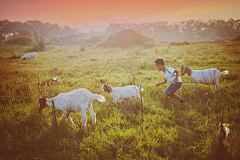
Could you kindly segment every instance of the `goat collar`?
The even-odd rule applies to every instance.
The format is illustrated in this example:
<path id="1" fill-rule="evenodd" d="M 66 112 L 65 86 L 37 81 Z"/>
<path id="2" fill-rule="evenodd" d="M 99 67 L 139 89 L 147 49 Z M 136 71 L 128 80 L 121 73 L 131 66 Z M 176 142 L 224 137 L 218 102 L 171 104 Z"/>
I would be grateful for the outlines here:
<path id="1" fill-rule="evenodd" d="M 191 72 L 192 72 L 190 68 L 186 67 L 186 71 L 189 77 L 190 75 L 191 77 Z"/>

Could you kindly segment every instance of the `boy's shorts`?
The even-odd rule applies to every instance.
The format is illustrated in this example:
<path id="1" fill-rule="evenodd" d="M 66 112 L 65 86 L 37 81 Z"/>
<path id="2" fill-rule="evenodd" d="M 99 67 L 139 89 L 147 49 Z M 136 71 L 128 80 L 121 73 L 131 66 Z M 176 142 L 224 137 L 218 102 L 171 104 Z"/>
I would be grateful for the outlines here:
<path id="1" fill-rule="evenodd" d="M 175 93 L 182 85 L 182 83 L 171 83 L 164 91 L 166 94 L 171 95 Z"/>

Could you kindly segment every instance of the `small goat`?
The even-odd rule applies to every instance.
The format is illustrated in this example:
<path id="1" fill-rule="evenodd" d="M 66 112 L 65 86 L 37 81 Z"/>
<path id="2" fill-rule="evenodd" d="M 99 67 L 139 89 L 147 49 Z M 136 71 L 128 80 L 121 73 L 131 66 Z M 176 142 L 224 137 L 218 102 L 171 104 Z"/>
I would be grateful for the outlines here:
<path id="1" fill-rule="evenodd" d="M 218 134 L 218 139 L 221 145 L 222 145 L 227 148 L 228 146 L 228 144 L 227 139 L 230 132 L 230 127 L 232 127 L 228 124 L 224 124 L 226 123 L 222 124 L 220 121 L 219 125 Z"/>
<path id="2" fill-rule="evenodd" d="M 111 93 L 110 94 L 114 99 L 114 101 L 112 102 L 116 103 L 120 98 L 120 100 L 122 99 L 126 100 L 129 99 L 133 99 L 131 98 L 135 97 L 142 100 L 143 102 L 143 98 L 140 95 L 140 88 L 134 85 L 131 85 L 123 87 L 119 87 L 113 88 L 106 84 L 105 83 L 102 87 L 101 91 L 102 93 L 107 92 Z M 142 91 L 145 89 L 141 88 L 141 92 Z"/>
<path id="3" fill-rule="evenodd" d="M 39 99 L 40 107 L 38 112 L 39 112 L 44 108 L 46 107 L 55 108 L 62 111 L 63 113 L 63 118 L 67 117 L 69 122 L 75 127 L 75 125 L 72 120 L 69 114 L 71 112 L 81 112 L 82 118 L 82 123 L 81 127 L 82 127 L 86 126 L 87 118 L 86 113 L 86 109 L 88 109 L 91 115 L 93 124 L 96 124 L 96 115 L 92 107 L 92 100 L 96 98 L 99 102 L 103 102 L 105 101 L 105 97 L 100 95 L 94 94 L 89 91 L 88 90 L 83 88 L 79 88 L 66 93 L 61 93 L 55 97 L 50 99 L 46 99 L 46 97 L 40 97 Z"/>
<path id="4" fill-rule="evenodd" d="M 35 52 L 31 52 L 33 53 L 23 55 L 20 59 L 21 60 L 25 60 L 34 58 L 37 59 L 36 56 L 37 55 L 39 55 Z"/>
<path id="5" fill-rule="evenodd" d="M 229 154 L 228 147 L 228 136 L 230 132 L 230 129 L 232 126 L 228 124 L 222 124 L 220 121 L 218 131 L 218 138 L 219 144 L 217 148 L 216 147 L 218 154 L 219 155 L 215 158 L 218 160 L 218 159 L 221 160 L 231 160 L 232 158 L 232 156 L 230 152 Z"/>
<path id="6" fill-rule="evenodd" d="M 197 89 L 199 84 L 199 83 L 204 84 L 210 85 L 216 84 L 216 89 L 214 90 L 220 90 L 219 79 L 222 74 L 228 74 L 228 71 L 220 72 L 219 70 L 215 69 L 196 70 L 192 70 L 186 66 L 182 65 L 181 68 L 181 73 L 182 77 L 186 72 L 188 74 L 194 82 L 198 82 L 196 84 Z"/>

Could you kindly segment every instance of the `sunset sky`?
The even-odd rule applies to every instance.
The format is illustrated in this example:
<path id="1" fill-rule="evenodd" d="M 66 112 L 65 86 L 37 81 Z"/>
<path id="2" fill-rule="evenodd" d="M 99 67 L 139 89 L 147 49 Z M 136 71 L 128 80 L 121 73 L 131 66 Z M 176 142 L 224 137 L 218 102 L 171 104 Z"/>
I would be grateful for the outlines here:
<path id="1" fill-rule="evenodd" d="M 44 23 L 48 22 L 52 24 L 56 23 L 62 26 L 67 25 L 72 28 L 76 28 L 86 26 L 102 25 L 105 26 L 111 23 L 127 23 L 125 22 L 134 23 L 151 22 L 160 21 L 177 22 L 189 20 L 202 20 L 207 21 L 210 19 L 216 19 L 227 20 L 231 18 L 235 19 L 240 19 L 240 0 L 0 0 L 0 20 L 6 19 L 12 21 L 18 21 L 25 22 L 29 20 L 39 20 Z"/>

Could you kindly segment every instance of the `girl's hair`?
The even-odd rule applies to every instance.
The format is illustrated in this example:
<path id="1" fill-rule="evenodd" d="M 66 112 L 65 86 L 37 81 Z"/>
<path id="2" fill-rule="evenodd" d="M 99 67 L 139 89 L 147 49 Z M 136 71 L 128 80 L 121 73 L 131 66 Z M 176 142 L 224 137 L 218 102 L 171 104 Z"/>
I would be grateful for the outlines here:
<path id="1" fill-rule="evenodd" d="M 164 60 L 161 58 L 159 58 L 155 60 L 155 62 L 157 65 L 160 64 L 164 66 Z"/>

